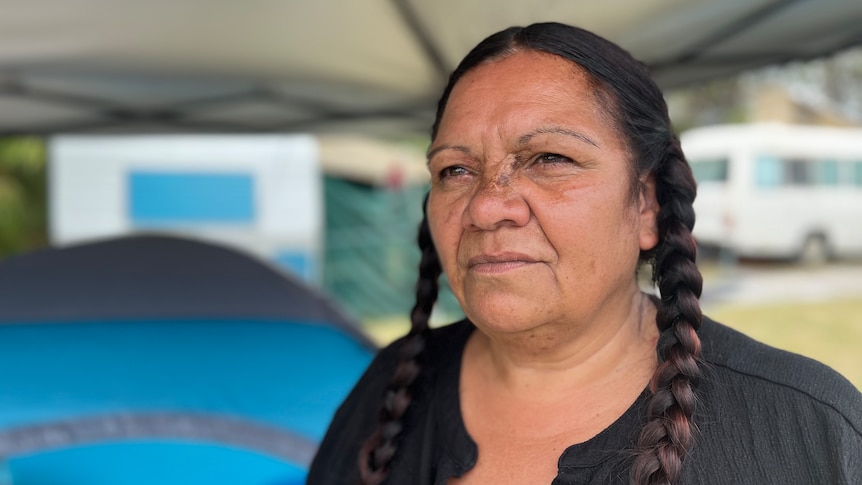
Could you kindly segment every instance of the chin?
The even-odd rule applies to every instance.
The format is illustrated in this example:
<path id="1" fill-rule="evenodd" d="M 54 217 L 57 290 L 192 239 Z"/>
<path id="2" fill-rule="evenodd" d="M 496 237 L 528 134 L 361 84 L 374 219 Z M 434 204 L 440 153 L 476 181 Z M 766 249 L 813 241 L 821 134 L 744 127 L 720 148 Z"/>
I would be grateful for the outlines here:
<path id="1" fill-rule="evenodd" d="M 488 297 L 477 299 L 480 303 L 463 307 L 468 318 L 479 328 L 493 333 L 516 333 L 531 330 L 540 326 L 544 320 L 541 315 L 547 315 L 547 309 L 536 305 L 536 299 L 528 299 L 523 297 L 507 295 L 502 297 Z"/>

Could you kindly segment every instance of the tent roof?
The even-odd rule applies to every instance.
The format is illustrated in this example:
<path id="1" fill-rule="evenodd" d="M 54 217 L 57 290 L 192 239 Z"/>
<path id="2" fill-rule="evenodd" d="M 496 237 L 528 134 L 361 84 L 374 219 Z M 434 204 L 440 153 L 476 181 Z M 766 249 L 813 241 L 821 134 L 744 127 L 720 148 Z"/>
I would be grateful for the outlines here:
<path id="1" fill-rule="evenodd" d="M 510 25 L 552 20 L 580 25 L 616 41 L 651 66 L 659 83 L 666 88 L 718 77 L 765 64 L 822 56 L 862 42 L 862 4 L 846 0 L 651 0 L 642 1 L 540 0 L 529 2 L 478 0 L 353 0 L 280 1 L 158 0 L 147 2 L 128 0 L 0 0 L 0 134 L 84 131 L 211 131 L 346 131 L 380 133 L 426 132 L 434 104 L 449 71 L 472 45 L 491 32 Z"/>
<path id="2" fill-rule="evenodd" d="M 235 249 L 179 237 L 139 234 L 30 253 L 0 261 L 0 366 L 7 370 L 4 383 L 3 413 L 0 417 L 0 454 L 11 466 L 16 483 L 44 483 L 70 480 L 95 484 L 120 483 L 299 483 L 335 410 L 373 357 L 375 346 L 323 294 Z M 220 474 L 205 472 L 212 461 L 225 464 Z M 242 469 L 242 477 L 223 472 Z M 129 475 L 130 468 L 144 472 Z"/>
<path id="3" fill-rule="evenodd" d="M 130 236 L 91 242 L 69 247 L 46 249 L 0 261 L 0 322 L 76 321 L 124 318 L 254 318 L 286 320 L 333 325 L 365 342 L 369 342 L 358 330 L 355 324 L 321 293 L 287 274 L 282 273 L 235 249 L 181 237 L 154 234 Z"/>

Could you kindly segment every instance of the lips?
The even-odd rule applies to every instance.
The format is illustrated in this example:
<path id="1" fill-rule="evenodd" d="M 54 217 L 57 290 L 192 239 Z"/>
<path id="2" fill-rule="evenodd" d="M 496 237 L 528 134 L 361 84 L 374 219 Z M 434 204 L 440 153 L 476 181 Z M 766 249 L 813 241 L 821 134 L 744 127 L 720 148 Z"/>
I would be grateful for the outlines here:
<path id="1" fill-rule="evenodd" d="M 527 266 L 538 262 L 537 260 L 525 254 L 508 252 L 507 253 L 487 254 L 475 256 L 470 258 L 467 263 L 468 269 L 481 273 L 486 273 L 490 274 L 506 272 Z"/>

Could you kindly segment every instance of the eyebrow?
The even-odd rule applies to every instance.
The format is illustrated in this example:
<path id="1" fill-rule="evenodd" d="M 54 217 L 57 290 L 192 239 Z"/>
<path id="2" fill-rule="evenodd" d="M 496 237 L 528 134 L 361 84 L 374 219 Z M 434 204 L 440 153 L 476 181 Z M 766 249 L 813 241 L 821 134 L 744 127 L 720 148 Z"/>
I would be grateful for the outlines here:
<path id="1" fill-rule="evenodd" d="M 535 130 L 520 137 L 518 141 L 519 145 L 525 145 L 534 137 L 540 134 L 559 134 L 572 137 L 601 149 L 600 145 L 589 137 L 581 133 L 561 127 L 552 126 L 550 127 L 542 127 Z"/>
<path id="2" fill-rule="evenodd" d="M 431 158 L 435 155 L 441 151 L 449 149 L 458 151 L 468 155 L 472 154 L 469 149 L 463 146 L 441 145 L 429 151 L 426 156 L 426 161 L 430 162 Z"/>
<path id="3" fill-rule="evenodd" d="M 521 136 L 518 140 L 518 145 L 526 145 L 534 137 L 541 134 L 560 134 L 572 137 L 596 147 L 601 148 L 599 144 L 594 141 L 589 137 L 581 133 L 561 127 L 552 126 L 550 127 L 542 127 L 531 132 Z M 470 155 L 471 153 L 469 149 L 463 146 L 442 145 L 428 151 L 426 155 L 426 159 L 429 163 L 432 157 L 441 151 L 451 149 Z"/>

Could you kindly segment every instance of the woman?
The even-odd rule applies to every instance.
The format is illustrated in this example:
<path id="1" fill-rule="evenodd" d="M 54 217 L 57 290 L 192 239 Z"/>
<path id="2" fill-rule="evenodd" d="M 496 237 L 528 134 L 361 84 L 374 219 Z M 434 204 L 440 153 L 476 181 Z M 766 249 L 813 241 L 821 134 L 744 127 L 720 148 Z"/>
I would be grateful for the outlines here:
<path id="1" fill-rule="evenodd" d="M 862 483 L 862 395 L 844 379 L 818 363 L 766 347 L 701 316 L 698 300 L 702 286 L 691 235 L 695 184 L 668 119 L 663 97 L 641 64 L 617 46 L 583 30 L 559 24 L 538 24 L 495 33 L 472 50 L 453 74 L 439 104 L 428 156 L 431 184 L 419 237 L 422 259 L 410 334 L 381 352 L 336 415 L 309 473 L 309 484 L 531 484 L 634 483 L 641 484 L 712 483 Z M 439 329 L 427 330 L 442 269 L 468 319 Z M 639 291 L 636 272 L 643 262 L 651 263 L 661 300 Z"/>

